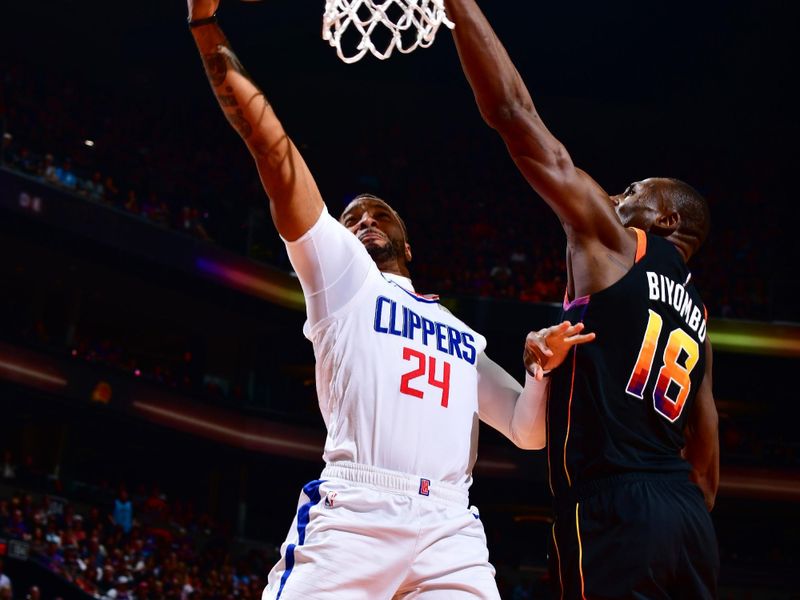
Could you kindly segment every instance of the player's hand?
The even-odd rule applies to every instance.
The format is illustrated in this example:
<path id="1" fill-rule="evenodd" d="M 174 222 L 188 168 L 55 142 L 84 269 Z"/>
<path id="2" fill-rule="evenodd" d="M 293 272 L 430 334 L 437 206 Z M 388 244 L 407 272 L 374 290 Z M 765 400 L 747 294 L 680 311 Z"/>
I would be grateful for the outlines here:
<path id="1" fill-rule="evenodd" d="M 213 16 L 217 11 L 219 4 L 219 0 L 187 0 L 187 3 L 189 20 L 194 20 L 206 18 Z"/>
<path id="2" fill-rule="evenodd" d="M 559 366 L 565 359 L 570 349 L 574 346 L 595 340 L 595 333 L 582 334 L 585 325 L 580 322 L 573 326 L 568 320 L 559 324 L 530 333 L 526 337 L 523 359 L 527 372 L 540 382 L 545 372 L 551 370 Z"/>

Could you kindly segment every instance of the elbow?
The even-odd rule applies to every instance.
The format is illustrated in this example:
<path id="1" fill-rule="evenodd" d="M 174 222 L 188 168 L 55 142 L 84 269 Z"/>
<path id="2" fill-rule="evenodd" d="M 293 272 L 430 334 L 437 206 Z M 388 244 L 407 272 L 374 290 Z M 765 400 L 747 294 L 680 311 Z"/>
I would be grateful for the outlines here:
<path id="1" fill-rule="evenodd" d="M 526 123 L 539 118 L 532 105 L 527 106 L 521 101 L 513 99 L 509 99 L 491 108 L 488 108 L 483 106 L 479 109 L 484 120 L 489 126 L 497 131 L 502 135 L 511 132 L 520 130 Z"/>

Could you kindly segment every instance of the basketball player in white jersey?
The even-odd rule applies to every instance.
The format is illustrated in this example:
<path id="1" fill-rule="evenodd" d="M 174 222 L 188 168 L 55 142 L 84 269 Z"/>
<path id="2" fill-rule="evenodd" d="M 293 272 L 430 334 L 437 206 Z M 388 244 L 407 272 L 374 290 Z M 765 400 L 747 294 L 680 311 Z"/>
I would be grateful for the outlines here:
<path id="1" fill-rule="evenodd" d="M 545 367 L 556 367 L 570 346 L 593 338 L 567 323 L 529 338 L 528 348 L 542 360 L 527 358 L 531 364 L 524 388 L 483 353 L 487 340 L 439 305 L 436 298 L 416 294 L 407 268 L 412 257 L 404 222 L 384 200 L 367 195 L 356 198 L 337 221 L 328 214 L 314 179 L 265 98 L 244 71 L 215 20 L 218 0 L 188 0 L 189 23 L 218 103 L 253 155 L 270 204 L 271 214 L 304 290 L 308 317 L 303 331 L 314 345 L 318 400 L 327 430 L 322 477 L 304 486 L 295 520 L 281 549 L 281 559 L 269 575 L 263 599 L 353 600 L 499 598 L 481 521 L 467 499 L 477 452 L 479 418 L 500 431 L 521 448 L 543 448 L 545 441 Z"/>

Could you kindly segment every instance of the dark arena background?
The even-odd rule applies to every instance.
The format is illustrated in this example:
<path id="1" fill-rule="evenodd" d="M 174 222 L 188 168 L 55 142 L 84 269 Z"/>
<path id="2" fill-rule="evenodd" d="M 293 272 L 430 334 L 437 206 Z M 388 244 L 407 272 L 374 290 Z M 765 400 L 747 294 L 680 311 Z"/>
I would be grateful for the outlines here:
<path id="1" fill-rule="evenodd" d="M 4 3 L 0 18 L 0 115 L 3 132 L 0 185 L 0 572 L 13 582 L 13 598 L 258 598 L 293 515 L 300 486 L 319 475 L 325 430 L 316 405 L 312 348 L 302 335 L 303 299 L 276 232 L 251 158 L 218 110 L 186 24 L 186 4 L 167 1 L 27 0 Z M 800 367 L 800 310 L 795 230 L 797 157 L 796 104 L 788 86 L 795 73 L 789 41 L 795 34 L 788 2 L 721 0 L 694 2 L 541 2 L 484 0 L 482 4 L 531 90 L 544 120 L 580 166 L 615 194 L 632 181 L 655 175 L 675 176 L 696 186 L 712 203 L 712 234 L 692 267 L 695 280 L 709 307 L 721 441 L 721 486 L 713 514 L 722 558 L 722 599 L 800 598 L 800 442 L 795 374 Z M 409 225 L 416 289 L 442 294 L 445 304 L 489 339 L 488 354 L 521 379 L 524 335 L 555 321 L 564 288 L 564 237 L 557 219 L 521 178 L 496 134 L 483 124 L 460 68 L 449 32 L 441 30 L 432 48 L 346 66 L 320 38 L 323 1 L 272 0 L 256 3 L 223 0 L 218 19 L 240 57 L 304 155 L 333 214 L 358 192 L 376 192 L 397 207 Z M 550 513 L 544 453 L 520 451 L 494 432 L 483 428 L 472 499 L 481 509 L 503 599 L 544 598 Z"/>

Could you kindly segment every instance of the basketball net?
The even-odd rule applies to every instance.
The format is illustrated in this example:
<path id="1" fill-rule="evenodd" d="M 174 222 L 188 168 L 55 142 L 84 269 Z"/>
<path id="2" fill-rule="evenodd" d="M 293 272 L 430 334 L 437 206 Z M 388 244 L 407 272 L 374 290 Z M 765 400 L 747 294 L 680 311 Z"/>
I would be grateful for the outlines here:
<path id="1" fill-rule="evenodd" d="M 359 61 L 368 51 L 381 60 L 389 58 L 395 48 L 402 53 L 409 53 L 419 47 L 428 47 L 433 43 L 437 30 L 442 24 L 451 29 L 455 26 L 446 16 L 443 0 L 326 0 L 322 36 L 327 41 L 335 48 L 339 57 L 347 64 Z M 381 28 L 386 29 L 391 37 L 383 48 L 376 47 L 371 38 Z M 347 33 L 348 37 L 356 40 L 360 37 L 360 41 L 352 52 L 343 48 L 342 37 Z"/>

